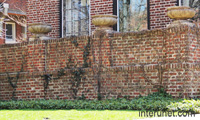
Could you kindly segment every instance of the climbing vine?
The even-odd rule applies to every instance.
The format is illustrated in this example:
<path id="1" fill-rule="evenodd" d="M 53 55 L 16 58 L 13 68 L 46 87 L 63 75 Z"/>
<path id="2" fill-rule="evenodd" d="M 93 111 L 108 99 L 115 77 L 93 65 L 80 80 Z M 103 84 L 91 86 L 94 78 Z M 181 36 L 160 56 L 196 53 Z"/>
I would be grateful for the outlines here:
<path id="1" fill-rule="evenodd" d="M 18 83 L 20 76 L 20 72 L 23 72 L 24 70 L 24 64 L 26 63 L 25 59 L 25 55 L 23 53 L 22 57 L 22 61 L 23 60 L 21 65 L 21 69 L 19 73 L 18 71 L 17 74 L 15 77 L 10 77 L 10 75 L 7 71 L 6 75 L 7 73 L 7 79 L 11 87 L 13 88 L 12 95 L 11 99 L 14 100 L 16 100 L 15 96 L 16 96 L 17 83 Z"/>
<path id="2" fill-rule="evenodd" d="M 10 77 L 9 73 L 7 73 L 7 78 L 10 85 L 13 89 L 12 93 L 12 97 L 10 98 L 13 100 L 17 100 L 15 98 L 17 85 L 19 78 L 20 72 L 17 72 L 17 73 L 16 77 Z"/>
<path id="3" fill-rule="evenodd" d="M 83 55 L 84 64 L 83 62 L 83 68 L 86 68 L 90 66 L 91 64 L 92 63 L 88 63 L 88 57 L 90 53 L 90 38 L 88 38 L 88 41 L 86 46 L 84 46 Z"/>
<path id="4" fill-rule="evenodd" d="M 82 81 L 83 82 L 86 78 L 84 77 L 85 71 L 81 68 L 76 68 L 78 69 L 71 70 L 71 76 L 72 74 L 71 79 L 71 81 L 70 79 L 72 86 L 71 87 L 73 94 L 72 95 L 74 99 L 77 99 L 77 94 L 79 90 L 79 87 Z"/>
<path id="5" fill-rule="evenodd" d="M 48 86 L 49 86 L 49 83 L 52 79 L 52 74 L 45 74 L 41 76 L 43 78 L 44 82 L 43 87 L 44 85 L 44 99 L 46 99 Z"/>

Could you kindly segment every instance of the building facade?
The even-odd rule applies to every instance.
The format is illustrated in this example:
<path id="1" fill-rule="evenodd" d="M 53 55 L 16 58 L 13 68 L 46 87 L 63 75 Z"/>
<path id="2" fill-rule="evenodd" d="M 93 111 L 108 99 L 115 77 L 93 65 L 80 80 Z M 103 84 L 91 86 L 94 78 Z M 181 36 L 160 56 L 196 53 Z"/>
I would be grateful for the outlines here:
<path id="1" fill-rule="evenodd" d="M 1 18 L 0 25 L 0 44 L 5 44 L 3 43 L 10 44 L 17 43 L 22 41 L 26 39 L 26 1 L 22 0 L 1 0 L 0 2 L 1 6 L 0 13 L 0 20 Z"/>
<path id="2" fill-rule="evenodd" d="M 71 36 L 90 35 L 95 28 L 95 26 L 91 23 L 91 19 L 93 15 L 102 14 L 113 14 L 118 16 L 118 22 L 114 29 L 119 32 L 136 31 L 147 29 L 162 28 L 166 26 L 166 25 L 170 23 L 170 19 L 166 16 L 166 9 L 167 7 L 179 5 L 180 0 L 120 0 L 53 0 L 49 1 L 41 0 L 27 0 L 27 14 L 28 18 L 28 23 L 37 22 L 45 22 L 51 24 L 53 28 L 52 32 L 49 35 L 54 38 Z"/>
<path id="3" fill-rule="evenodd" d="M 66 1 L 52 0 L 29 0 L 27 3 L 27 11 L 28 23 L 44 22 L 52 25 L 53 29 L 48 35 L 57 39 L 49 40 L 41 40 L 9 45 L 0 45 L 0 100 L 6 100 L 15 99 L 19 100 L 48 99 L 75 99 L 84 95 L 88 99 L 96 99 L 100 97 L 104 99 L 117 98 L 122 98 L 125 96 L 132 98 L 147 95 L 157 91 L 158 89 L 163 88 L 174 97 L 179 98 L 200 98 L 200 45 L 199 47 L 200 32 L 198 26 L 190 26 L 182 25 L 175 27 L 163 28 L 172 21 L 166 15 L 166 8 L 171 6 L 180 5 L 196 7 L 197 2 L 192 2 L 166 0 L 161 1 L 157 0 L 142 1 L 140 2 L 132 0 L 115 1 L 103 0 L 92 0 L 88 2 L 83 0 L 75 1 L 70 0 Z M 92 16 L 100 14 L 114 14 L 118 16 L 118 23 L 113 29 L 120 32 L 115 32 L 110 36 L 104 32 L 100 31 L 96 31 L 94 35 L 90 36 L 83 36 L 91 34 L 95 30 L 95 26 L 91 22 Z M 78 72 L 81 73 L 77 84 L 77 76 L 74 75 Z M 140 32 L 133 32 L 145 29 L 154 29 Z M 77 37 L 67 37 L 69 36 L 79 36 Z M 28 36 L 32 35 L 28 32 Z"/>
<path id="4" fill-rule="evenodd" d="M 100 14 L 113 14 L 118 16 L 118 23 L 114 26 L 114 30 L 121 32 L 135 31 L 139 31 L 147 29 L 163 28 L 172 21 L 170 19 L 166 14 L 167 11 L 166 8 L 172 6 L 181 5 L 193 7 L 191 3 L 195 4 L 195 0 L 188 1 L 180 0 L 29 0 L 25 1 L 21 0 L 5 0 L 9 5 L 9 10 L 16 11 L 14 15 L 23 16 L 25 15 L 19 10 L 23 10 L 27 15 L 27 24 L 40 22 L 49 24 L 54 28 L 48 35 L 54 38 L 59 38 L 71 36 L 81 36 L 90 35 L 95 30 L 95 26 L 92 24 L 91 20 L 92 16 Z M 22 38 L 21 34 L 28 34 L 28 38 L 32 34 L 26 30 L 23 25 L 16 24 L 11 24 L 10 22 L 6 22 L 7 27 L 15 29 L 14 33 L 10 32 L 13 36 L 14 39 L 18 39 Z M 6 41 L 6 36 L 2 36 L 2 39 L 0 40 L 0 44 L 5 43 L 11 43 Z M 8 12 L 9 15 L 13 15 L 13 13 L 14 12 Z M 26 38 L 25 35 L 23 35 L 23 38 Z M 17 40 L 12 40 L 15 42 Z"/>

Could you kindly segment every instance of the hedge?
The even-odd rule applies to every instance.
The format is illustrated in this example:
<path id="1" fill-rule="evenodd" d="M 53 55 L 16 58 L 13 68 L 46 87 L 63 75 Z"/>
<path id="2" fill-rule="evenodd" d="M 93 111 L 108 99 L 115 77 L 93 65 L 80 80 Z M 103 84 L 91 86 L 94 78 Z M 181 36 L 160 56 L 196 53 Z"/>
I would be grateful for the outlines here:
<path id="1" fill-rule="evenodd" d="M 161 91 L 144 97 L 141 96 L 137 98 L 132 99 L 128 99 L 128 97 L 117 99 L 97 100 L 36 100 L 26 101 L 22 100 L 16 101 L 0 101 L 0 109 L 82 109 L 101 110 L 139 110 L 160 111 L 168 111 L 166 110 L 173 111 L 190 111 L 194 113 L 199 113 L 200 109 L 200 100 L 198 99 L 194 100 L 190 100 L 176 99 L 173 98 L 165 92 Z"/>

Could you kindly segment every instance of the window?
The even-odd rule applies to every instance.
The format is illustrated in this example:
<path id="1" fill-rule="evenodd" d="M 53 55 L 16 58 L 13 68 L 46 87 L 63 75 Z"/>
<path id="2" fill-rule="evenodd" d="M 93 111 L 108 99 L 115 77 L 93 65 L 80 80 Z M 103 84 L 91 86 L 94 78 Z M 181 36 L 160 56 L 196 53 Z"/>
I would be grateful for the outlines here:
<path id="1" fill-rule="evenodd" d="M 179 0 L 179 6 L 189 6 L 189 0 Z"/>
<path id="2" fill-rule="evenodd" d="M 63 37 L 70 36 L 78 36 L 89 35 L 89 0 L 64 0 L 63 5 L 64 9 L 63 14 Z"/>
<path id="3" fill-rule="evenodd" d="M 179 6 L 186 6 L 194 8 L 195 7 L 196 8 L 200 5 L 200 1 L 198 0 L 178 0 L 179 4 Z"/>
<path id="4" fill-rule="evenodd" d="M 118 11 L 117 13 L 119 17 L 118 20 L 118 31 L 122 32 L 133 31 L 138 31 L 143 30 L 148 28 L 147 23 L 147 0 L 118 0 Z"/>
<path id="5" fill-rule="evenodd" d="M 16 36 L 15 23 L 7 22 L 6 21 L 5 27 L 6 25 L 5 29 L 6 27 L 6 43 L 16 43 Z"/>

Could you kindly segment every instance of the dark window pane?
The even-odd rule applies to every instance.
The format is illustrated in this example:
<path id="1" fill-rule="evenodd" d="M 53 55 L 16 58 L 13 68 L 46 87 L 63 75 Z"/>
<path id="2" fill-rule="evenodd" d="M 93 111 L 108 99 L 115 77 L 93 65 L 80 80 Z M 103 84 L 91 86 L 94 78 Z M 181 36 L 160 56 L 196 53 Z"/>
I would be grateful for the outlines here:
<path id="1" fill-rule="evenodd" d="M 12 33 L 12 24 L 6 24 L 6 38 L 8 39 L 12 39 L 13 34 Z"/>

